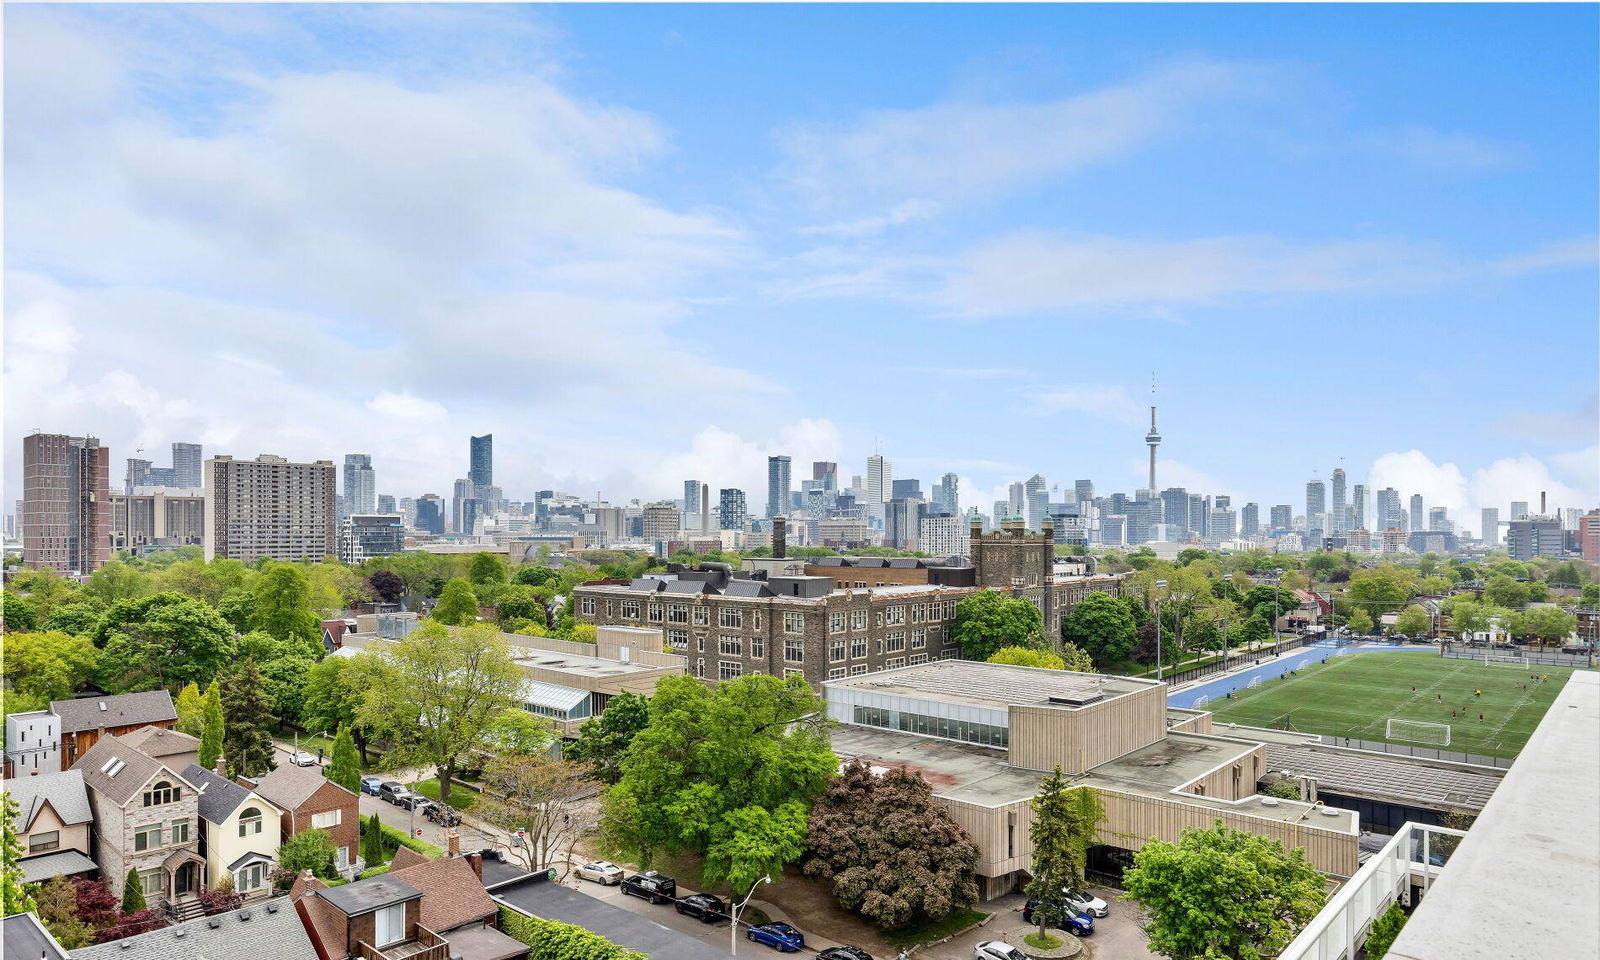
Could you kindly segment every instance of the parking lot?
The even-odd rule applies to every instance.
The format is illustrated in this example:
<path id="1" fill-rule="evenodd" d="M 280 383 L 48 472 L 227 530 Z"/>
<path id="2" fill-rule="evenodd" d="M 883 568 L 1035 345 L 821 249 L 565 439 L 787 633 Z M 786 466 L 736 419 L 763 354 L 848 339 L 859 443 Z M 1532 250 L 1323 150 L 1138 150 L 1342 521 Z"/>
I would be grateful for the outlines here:
<path id="1" fill-rule="evenodd" d="M 1160 960 L 1148 948 L 1140 926 L 1141 916 L 1135 905 L 1117 899 L 1118 891 L 1103 888 L 1091 888 L 1091 892 L 1108 903 L 1108 917 L 1096 919 L 1094 933 L 1083 941 L 1087 951 L 1082 956 L 1109 960 Z M 975 944 L 987 940 L 1002 940 L 1023 948 L 1023 937 L 1037 929 L 1023 921 L 1022 909 L 1026 898 L 1020 894 L 1013 894 L 979 905 L 979 909 L 994 914 L 985 925 L 943 944 L 921 950 L 914 956 L 928 960 L 971 960 Z"/>

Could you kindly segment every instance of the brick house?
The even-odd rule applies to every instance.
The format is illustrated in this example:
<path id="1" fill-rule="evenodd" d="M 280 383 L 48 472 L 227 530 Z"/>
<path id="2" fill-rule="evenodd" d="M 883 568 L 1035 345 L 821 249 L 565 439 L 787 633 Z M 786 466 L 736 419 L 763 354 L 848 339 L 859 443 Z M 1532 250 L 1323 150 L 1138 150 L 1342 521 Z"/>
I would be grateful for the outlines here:
<path id="1" fill-rule="evenodd" d="M 360 836 L 359 796 L 325 777 L 323 768 L 283 764 L 269 773 L 256 779 L 236 778 L 239 784 L 250 788 L 282 811 L 281 835 L 285 839 L 312 828 L 328 831 L 337 852 L 337 865 L 342 873 L 355 870 L 359 854 Z"/>
<path id="2" fill-rule="evenodd" d="M 195 896 L 208 882 L 205 859 L 199 852 L 199 790 L 170 766 L 148 756 L 115 737 L 102 737 L 79 758 L 73 769 L 82 772 L 95 822 L 95 859 L 114 892 L 120 897 L 129 868 L 136 871 L 150 906 L 170 906 L 179 913 L 197 903 Z"/>
<path id="3" fill-rule="evenodd" d="M 165 690 L 51 701 L 50 712 L 60 718 L 59 728 L 61 769 L 69 769 L 104 736 L 121 736 L 150 725 L 167 729 L 176 728 L 177 713 L 170 694 Z"/>

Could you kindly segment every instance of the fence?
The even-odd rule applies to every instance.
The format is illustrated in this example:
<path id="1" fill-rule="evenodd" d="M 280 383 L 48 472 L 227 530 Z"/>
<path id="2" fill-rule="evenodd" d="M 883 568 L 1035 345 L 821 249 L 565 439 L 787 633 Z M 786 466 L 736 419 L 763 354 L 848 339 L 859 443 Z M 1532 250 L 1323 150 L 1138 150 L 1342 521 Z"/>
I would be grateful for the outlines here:
<path id="1" fill-rule="evenodd" d="M 1303 647 L 1307 643 L 1304 637 L 1292 637 L 1242 652 L 1230 652 L 1227 658 L 1185 669 L 1165 672 L 1161 679 L 1175 687 L 1192 680 L 1223 673 L 1233 669 L 1265 658 L 1274 657 Z M 1153 673 L 1147 672 L 1141 676 L 1154 677 Z"/>
<path id="2" fill-rule="evenodd" d="M 1511 662 L 1504 658 L 1516 657 L 1518 662 L 1529 665 L 1536 665 L 1587 668 L 1592 665 L 1590 656 L 1585 654 L 1566 654 L 1553 649 L 1542 652 L 1521 647 L 1513 649 L 1500 649 L 1449 644 L 1442 651 L 1442 657 L 1456 659 L 1483 660 L 1487 657 L 1489 663 L 1504 663 Z"/>
<path id="3" fill-rule="evenodd" d="M 1512 759 L 1473 754 L 1445 749 L 1375 741 L 1359 738 L 1324 735 L 1320 738 L 1326 745 L 1374 751 L 1419 758 L 1464 763 L 1507 769 L 1514 763 Z"/>

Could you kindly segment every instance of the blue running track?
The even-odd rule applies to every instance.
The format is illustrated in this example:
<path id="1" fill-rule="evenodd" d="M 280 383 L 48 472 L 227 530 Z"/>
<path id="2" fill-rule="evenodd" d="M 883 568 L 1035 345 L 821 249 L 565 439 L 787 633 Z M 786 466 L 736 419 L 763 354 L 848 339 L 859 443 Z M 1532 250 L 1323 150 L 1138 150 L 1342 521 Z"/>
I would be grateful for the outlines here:
<path id="1" fill-rule="evenodd" d="M 1199 697 L 1206 697 L 1212 700 L 1223 698 L 1226 694 L 1247 688 L 1251 681 L 1259 677 L 1263 682 L 1280 678 L 1289 671 L 1316 662 L 1336 656 L 1365 652 L 1409 652 L 1438 654 L 1438 648 L 1431 646 L 1400 646 L 1385 644 L 1368 644 L 1340 647 L 1330 643 L 1318 643 L 1296 652 L 1266 661 L 1257 666 L 1170 694 L 1168 703 L 1170 707 L 1191 708 Z"/>

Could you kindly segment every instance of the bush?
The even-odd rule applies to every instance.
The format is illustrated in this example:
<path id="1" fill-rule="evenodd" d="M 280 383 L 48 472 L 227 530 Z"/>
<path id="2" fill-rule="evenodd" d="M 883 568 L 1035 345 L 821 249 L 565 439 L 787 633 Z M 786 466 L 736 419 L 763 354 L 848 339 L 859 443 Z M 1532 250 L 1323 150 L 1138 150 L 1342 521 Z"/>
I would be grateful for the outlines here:
<path id="1" fill-rule="evenodd" d="M 370 877 L 380 875 L 388 872 L 389 868 L 389 864 L 381 864 L 381 865 L 370 867 L 360 873 L 357 879 L 366 879 Z"/>
<path id="2" fill-rule="evenodd" d="M 1389 908 L 1372 923 L 1364 948 L 1365 954 L 1369 960 L 1382 960 L 1392 944 L 1403 928 L 1408 918 L 1406 914 L 1398 904 L 1391 904 Z"/>
<path id="3" fill-rule="evenodd" d="M 644 954 L 620 946 L 584 928 L 561 922 L 525 916 L 503 907 L 500 909 L 499 924 L 502 932 L 532 948 L 528 960 L 649 960 Z"/>
<path id="4" fill-rule="evenodd" d="M 380 824 L 380 837 L 386 852 L 391 855 L 397 847 L 404 846 L 431 859 L 439 859 L 443 857 L 443 851 L 438 847 L 411 836 L 404 831 L 386 824 Z"/>

